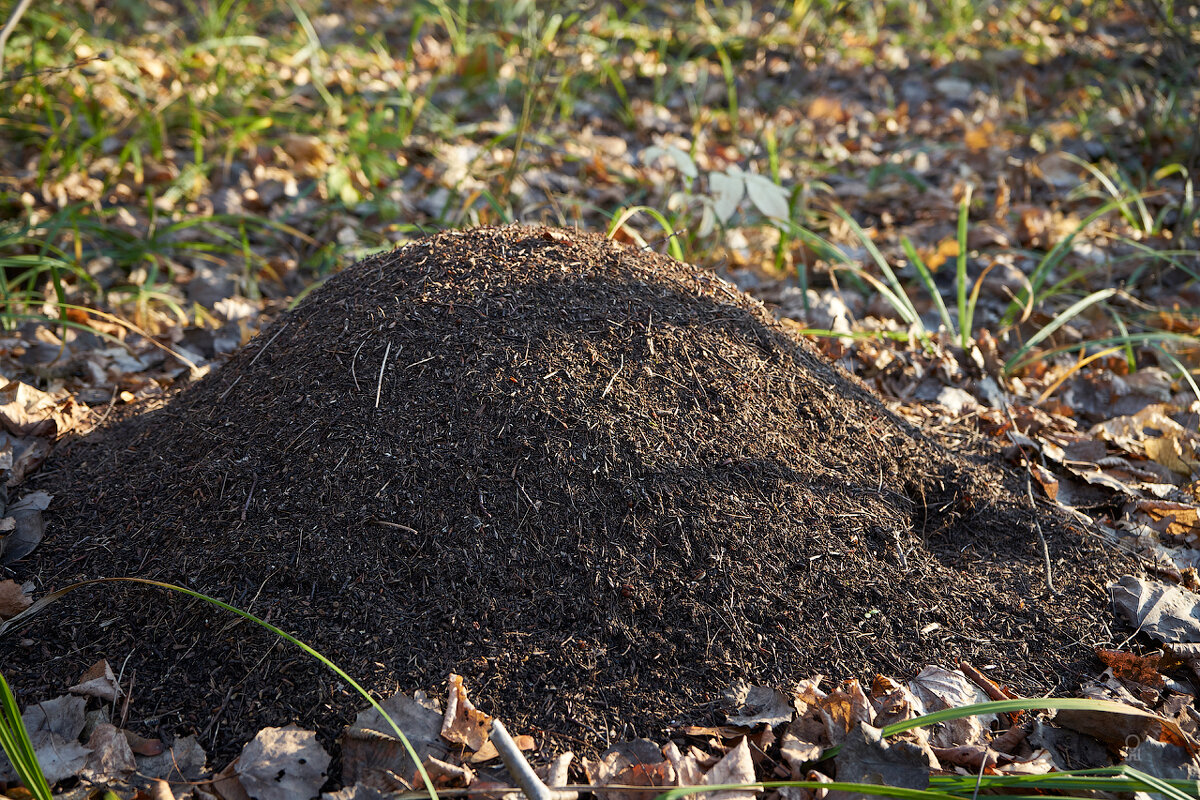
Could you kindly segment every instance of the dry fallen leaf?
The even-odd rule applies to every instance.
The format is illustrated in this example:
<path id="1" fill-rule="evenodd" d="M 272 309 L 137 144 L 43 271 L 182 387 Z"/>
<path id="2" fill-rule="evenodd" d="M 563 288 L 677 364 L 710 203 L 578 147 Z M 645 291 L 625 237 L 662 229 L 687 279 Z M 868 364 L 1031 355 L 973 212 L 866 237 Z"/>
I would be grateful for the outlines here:
<path id="1" fill-rule="evenodd" d="M 598 760 L 584 760 L 583 764 L 589 783 L 600 788 L 611 785 L 652 787 L 645 790 L 631 789 L 597 789 L 596 794 L 600 800 L 650 800 L 661 792 L 661 787 L 674 786 L 676 773 L 670 759 L 665 757 L 656 744 L 646 739 L 638 739 L 633 741 L 620 743 L 605 751 Z"/>
<path id="2" fill-rule="evenodd" d="M 195 734 L 175 740 L 169 748 L 157 755 L 138 757 L 139 749 L 131 743 L 131 749 L 135 752 L 138 773 L 149 778 L 165 780 L 174 787 L 182 791 L 187 789 L 207 772 L 207 755 L 199 744 Z"/>
<path id="3" fill-rule="evenodd" d="M 32 599 L 25 591 L 22 585 L 11 579 L 0 581 L 0 620 L 11 618 L 25 610 L 33 603 Z"/>
<path id="4" fill-rule="evenodd" d="M 487 742 L 490 735 L 491 717 L 475 708 L 468 698 L 461 676 L 452 673 L 449 677 L 447 706 L 440 733 L 443 738 L 452 743 L 464 745 L 474 751 L 480 750 Z"/>
<path id="5" fill-rule="evenodd" d="M 832 744 L 840 744 L 849 733 L 862 723 L 871 724 L 874 720 L 874 713 L 869 700 L 858 681 L 854 679 L 850 679 L 834 689 L 825 697 L 818 701 L 817 706 L 824 721 L 828 737 Z"/>
<path id="6" fill-rule="evenodd" d="M 913 693 L 922 703 L 928 712 L 951 708 L 955 708 L 980 702 L 986 702 L 989 698 L 960 672 L 931 666 L 926 668 L 908 684 Z M 984 738 L 984 728 L 996 720 L 995 715 L 981 715 L 950 721 L 936 731 L 930 739 L 934 745 L 947 748 L 981 743 Z"/>
<path id="7" fill-rule="evenodd" d="M 53 496 L 42 490 L 29 493 L 7 508 L 7 517 L 0 521 L 9 523 L 0 527 L 0 531 L 6 531 L 0 538 L 0 564 L 10 564 L 33 552 L 44 536 L 44 521 L 41 512 L 48 508 Z"/>
<path id="8" fill-rule="evenodd" d="M 734 748 L 730 749 L 709 771 L 705 776 L 704 785 L 743 784 L 755 783 L 754 767 L 747 739 L 743 737 Z M 757 794 L 761 793 L 762 789 L 756 789 L 719 791 L 706 796 L 711 800 L 754 800 Z"/>
<path id="9" fill-rule="evenodd" d="M 1133 576 L 1123 576 L 1119 581 L 1109 587 L 1118 612 L 1135 628 L 1161 642 L 1170 643 L 1200 643 L 1200 595 L 1177 586 L 1173 586 L 1157 581 L 1140 579 Z"/>
<path id="10" fill-rule="evenodd" d="M 388 790 L 403 788 L 398 781 L 400 776 L 410 777 L 416 768 L 406 750 L 382 716 L 372 707 L 359 713 L 355 722 L 342 737 L 342 780 L 347 786 L 359 783 L 375 789 Z M 428 700 L 422 692 L 415 697 L 396 694 L 382 702 L 381 707 L 398 725 L 422 760 L 430 756 L 444 760 L 450 750 L 440 735 L 443 718 L 436 704 Z"/>
<path id="11" fill-rule="evenodd" d="M 921 790 L 928 788 L 930 771 L 942 767 L 928 746 L 923 747 L 910 742 L 884 742 L 880 729 L 861 722 L 846 738 L 843 749 L 836 758 L 837 781 L 864 783 Z M 860 795 L 838 792 L 831 796 L 847 800 Z"/>
<path id="12" fill-rule="evenodd" d="M 423 765 L 432 782 L 437 789 L 456 788 L 465 788 L 471 785 L 475 777 L 474 771 L 465 765 L 456 765 L 430 756 L 425 759 Z"/>
<path id="13" fill-rule="evenodd" d="M 76 776 L 84 766 L 91 751 L 79 743 L 79 738 L 84 726 L 85 701 L 80 697 L 61 696 L 54 699 L 29 705 L 22 716 L 38 761 L 49 783 L 53 784 L 65 779 Z M 7 759 L 0 755 L 0 781 L 11 781 L 17 778 Z"/>
<path id="14" fill-rule="evenodd" d="M 91 752 L 78 776 L 85 780 L 97 783 L 111 783 L 125 780 L 135 771 L 136 765 L 133 753 L 123 732 L 111 723 L 99 723 L 93 731 L 87 745 Z"/>
<path id="15" fill-rule="evenodd" d="M 762 724 L 772 727 L 789 722 L 796 713 L 788 697 L 778 690 L 770 687 L 760 686 L 751 686 L 738 691 L 736 699 L 740 707 L 734 715 L 727 716 L 727 722 L 731 725 L 752 728 Z"/>
<path id="16" fill-rule="evenodd" d="M 317 741 L 315 733 L 303 730 L 293 725 L 280 728 L 264 728 L 243 750 L 238 760 L 237 779 L 248 795 L 256 800 L 306 800 L 317 796 L 327 777 L 326 770 L 331 759 Z"/>

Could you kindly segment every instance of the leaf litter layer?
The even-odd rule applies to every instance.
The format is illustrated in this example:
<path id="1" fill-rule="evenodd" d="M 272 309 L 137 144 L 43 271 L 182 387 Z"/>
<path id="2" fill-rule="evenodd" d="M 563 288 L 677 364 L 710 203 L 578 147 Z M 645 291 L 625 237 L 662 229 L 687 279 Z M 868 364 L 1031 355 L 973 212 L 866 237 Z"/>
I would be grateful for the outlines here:
<path id="1" fill-rule="evenodd" d="M 1001 674 L 1029 693 L 1073 682 L 1094 643 L 1107 640 L 1104 586 L 1118 565 L 1104 548 L 1056 519 L 1042 519 L 1060 594 L 1049 594 L 1031 513 L 999 467 L 948 452 L 886 410 L 870 393 L 789 334 L 756 301 L 692 266 L 580 232 L 513 227 L 441 234 L 366 260 L 335 276 L 215 373 L 157 409 L 70 444 L 44 479 L 56 496 L 50 534 L 28 568 L 52 587 L 85 577 L 133 575 L 179 582 L 235 603 L 300 636 L 381 693 L 436 688 L 451 670 L 465 675 L 479 704 L 521 729 L 579 749 L 579 739 L 651 733 L 673 720 L 705 721 L 729 685 L 740 679 L 783 686 L 818 672 L 915 674 L 923 665 L 961 658 L 1002 667 Z M 181 599 L 117 589 L 60 604 L 27 632 L 10 669 L 28 688 L 60 685 L 102 655 L 136 676 L 132 720 L 193 725 L 222 745 L 246 741 L 262 726 L 314 719 L 332 733 L 360 703 L 296 653 L 258 630 Z"/>

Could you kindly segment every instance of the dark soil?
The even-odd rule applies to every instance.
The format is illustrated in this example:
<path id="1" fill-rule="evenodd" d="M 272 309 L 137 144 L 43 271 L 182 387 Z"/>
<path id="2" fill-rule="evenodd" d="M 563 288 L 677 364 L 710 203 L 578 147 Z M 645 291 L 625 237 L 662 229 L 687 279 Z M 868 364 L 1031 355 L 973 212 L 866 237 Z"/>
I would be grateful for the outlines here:
<path id="1" fill-rule="evenodd" d="M 1089 538 L 1054 519 L 1043 520 L 1061 594 L 1050 596 L 1024 495 L 1006 486 L 1002 469 L 952 455 L 885 410 L 875 398 L 777 325 L 757 302 L 690 266 L 578 232 L 507 228 L 441 234 L 359 264 L 334 277 L 219 370 L 161 408 L 65 447 L 42 483 L 56 493 L 46 542 L 23 570 L 53 588 L 84 577 L 134 575 L 178 582 L 232 602 L 303 638 L 379 693 L 439 689 L 450 670 L 464 674 L 476 703 L 543 742 L 590 751 L 610 735 L 654 734 L 671 720 L 707 722 L 723 690 L 738 678 L 781 686 L 819 672 L 838 677 L 913 673 L 928 663 L 998 665 L 997 676 L 1026 692 L 1053 690 L 1091 667 L 1089 645 L 1108 638 L 1105 592 L 1113 559 Z M 338 681 L 289 645 L 206 605 L 150 589 L 112 587 L 62 602 L 6 645 L 5 670 L 32 697 L 59 691 L 100 655 L 135 679 L 131 726 L 195 727 L 226 752 L 262 726 L 296 720 L 335 733 L 360 704 Z"/>

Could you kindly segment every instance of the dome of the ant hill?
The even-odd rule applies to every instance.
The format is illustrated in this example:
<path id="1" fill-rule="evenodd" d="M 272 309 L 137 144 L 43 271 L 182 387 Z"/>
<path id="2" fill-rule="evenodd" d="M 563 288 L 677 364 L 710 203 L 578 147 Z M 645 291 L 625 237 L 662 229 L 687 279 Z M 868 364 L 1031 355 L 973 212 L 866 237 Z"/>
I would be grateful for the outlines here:
<path id="1" fill-rule="evenodd" d="M 1009 502 L 1000 470 L 952 455 L 888 412 L 876 398 L 778 325 L 758 303 L 696 267 L 580 232 L 512 227 L 443 233 L 364 260 L 332 278 L 216 372 L 157 409 L 66 447 L 47 482 L 57 495 L 46 542 L 29 565 L 53 587 L 81 577 L 135 575 L 182 583 L 238 605 L 303 638 L 380 693 L 437 689 L 451 670 L 465 676 L 475 702 L 517 728 L 577 740 L 630 723 L 642 734 L 671 720 L 704 721 L 724 688 L 739 679 L 782 686 L 815 673 L 864 677 L 876 670 L 903 674 L 962 657 L 996 664 L 1017 687 L 1050 688 L 1103 627 L 1080 607 L 1103 608 L 1104 554 L 1057 522 L 1044 523 L 1054 559 L 1069 558 L 1076 569 L 1059 572 L 1060 595 L 1045 592 L 1041 551 L 1020 496 Z M 39 679 L 72 681 L 98 656 L 137 672 L 134 715 L 207 727 L 215 714 L 233 742 L 290 719 L 344 723 L 359 702 L 316 664 L 254 627 L 190 600 L 131 589 L 105 589 L 99 613 L 94 598 L 62 602 L 27 634 L 36 641 L 16 656 L 38 664 Z"/>

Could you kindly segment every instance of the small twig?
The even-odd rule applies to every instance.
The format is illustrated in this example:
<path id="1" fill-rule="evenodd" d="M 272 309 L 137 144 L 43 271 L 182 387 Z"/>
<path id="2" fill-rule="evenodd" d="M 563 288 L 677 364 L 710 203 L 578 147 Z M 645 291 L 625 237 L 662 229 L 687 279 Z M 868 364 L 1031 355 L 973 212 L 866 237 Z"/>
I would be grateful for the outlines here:
<path id="1" fill-rule="evenodd" d="M 247 368 L 251 367 L 258 359 L 271 345 L 284 331 L 289 324 L 285 322 L 275 334 L 271 338 L 255 355 L 250 362 Z"/>
<path id="2" fill-rule="evenodd" d="M 4 60 L 7 41 L 33 0 L 20 0 L 13 9 L 8 19 L 0 33 L 0 77 L 4 72 Z"/>
<path id="3" fill-rule="evenodd" d="M 1032 474 L 1027 461 L 1027 496 L 1034 516 L 1033 521 L 1034 527 L 1041 544 L 1048 589 L 1051 595 L 1057 595 L 1058 591 L 1054 583 L 1048 544 L 1037 516 L 1038 509 L 1032 489 Z"/>
<path id="4" fill-rule="evenodd" d="M 1030 455 L 1020 443 L 1013 438 L 1013 442 L 1021 452 L 1025 462 L 1027 482 L 1027 495 L 1031 509 L 1033 526 L 1041 545 L 1045 571 L 1045 577 L 1048 590 L 1050 594 L 1055 596 L 1059 593 L 1053 581 L 1052 566 L 1047 542 L 1038 518 L 1038 507 L 1032 491 L 1032 461 Z M 1004 412 L 1014 431 L 1020 432 L 1008 403 L 1004 403 Z"/>
<path id="5" fill-rule="evenodd" d="M 230 392 L 237 384 L 241 380 L 242 376 L 238 375 L 231 383 L 222 393 L 219 397 L 219 401 L 223 401 Z"/>
<path id="6" fill-rule="evenodd" d="M 415 535 L 419 535 L 419 532 L 415 529 L 405 525 L 398 523 L 372 518 L 368 522 L 379 526 L 398 529 Z"/>
<path id="7" fill-rule="evenodd" d="M 602 393 L 601 398 L 602 399 L 608 395 L 612 387 L 614 382 L 623 369 L 623 354 L 620 359 L 620 364 L 618 368 L 611 377 Z"/>
<path id="8" fill-rule="evenodd" d="M 491 740 L 508 770 L 510 775 L 529 800 L 573 800 L 579 796 L 576 792 L 564 791 L 554 791 L 540 780 L 500 721 L 493 719 L 491 729 Z"/>
<path id="9" fill-rule="evenodd" d="M 367 341 L 364 339 L 356 350 L 352 359 L 351 370 L 351 374 L 357 391 L 361 391 L 357 379 L 355 370 L 356 360 L 360 351 Z"/>
<path id="10" fill-rule="evenodd" d="M 104 413 L 99 420 L 93 425 L 93 430 L 98 429 L 104 424 L 114 407 L 119 390 L 119 385 L 114 385 L 111 397 L 107 407 Z"/>
<path id="11" fill-rule="evenodd" d="M 390 350 L 390 340 L 385 349 L 385 354 L 382 361 L 379 374 L 375 402 L 375 408 L 379 408 L 381 394 L 383 377 Z"/>
<path id="12" fill-rule="evenodd" d="M 136 669 L 131 671 L 131 675 L 127 689 L 126 689 L 121 711 L 119 728 L 124 728 L 128 720 L 130 705 L 136 678 Z"/>
<path id="13" fill-rule="evenodd" d="M 241 522 L 246 520 L 247 513 L 257 481 L 257 474 L 253 478 L 251 486 L 240 516 Z"/>

